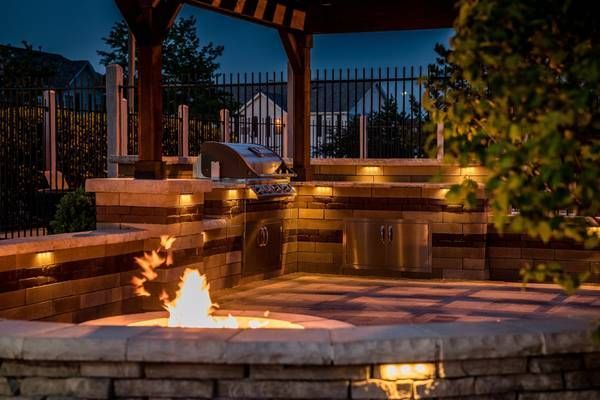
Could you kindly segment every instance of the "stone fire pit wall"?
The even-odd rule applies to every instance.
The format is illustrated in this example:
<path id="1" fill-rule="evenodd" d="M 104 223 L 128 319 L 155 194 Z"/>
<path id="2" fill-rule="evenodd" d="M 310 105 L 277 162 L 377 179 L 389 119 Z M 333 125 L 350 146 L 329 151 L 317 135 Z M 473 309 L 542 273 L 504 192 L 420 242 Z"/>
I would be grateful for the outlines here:
<path id="1" fill-rule="evenodd" d="M 0 396 L 27 398 L 57 398 L 66 396 L 80 398 L 198 398 L 243 399 L 260 398 L 296 399 L 402 399 L 445 398 L 542 400 L 547 399 L 597 399 L 600 394 L 600 347 L 590 339 L 590 322 L 579 320 L 544 320 L 470 324 L 464 323 L 347 328 L 328 330 L 250 330 L 246 331 L 78 326 L 63 324 L 17 321 L 0 321 Z"/>

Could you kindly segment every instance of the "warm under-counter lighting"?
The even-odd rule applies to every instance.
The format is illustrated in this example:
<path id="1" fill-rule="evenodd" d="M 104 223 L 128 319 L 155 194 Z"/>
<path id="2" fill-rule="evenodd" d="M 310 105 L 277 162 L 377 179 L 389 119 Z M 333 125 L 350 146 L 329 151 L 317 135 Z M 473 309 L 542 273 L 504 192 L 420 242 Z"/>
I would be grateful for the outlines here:
<path id="1" fill-rule="evenodd" d="M 594 234 L 600 237 L 600 227 L 589 227 L 588 230 L 588 234 L 592 235 L 593 234 Z"/>
<path id="2" fill-rule="evenodd" d="M 251 197 L 251 190 L 237 189 L 225 189 L 223 193 L 223 199 L 226 200 L 233 200 L 242 199 L 246 197 Z"/>
<path id="3" fill-rule="evenodd" d="M 418 379 L 430 377 L 434 374 L 435 366 L 432 364 L 417 363 L 419 364 L 387 364 L 379 366 L 379 374 L 383 380 Z"/>
<path id="4" fill-rule="evenodd" d="M 193 198 L 192 194 L 181 194 L 180 197 L 180 205 L 183 206 L 187 206 L 193 204 Z"/>
<path id="5" fill-rule="evenodd" d="M 316 186 L 314 189 L 314 193 L 315 195 L 326 196 L 332 196 L 332 187 L 324 186 Z"/>
<path id="6" fill-rule="evenodd" d="M 446 196 L 449 191 L 449 189 L 434 189 L 429 192 L 425 190 L 424 191 L 424 198 L 426 195 L 429 196 L 435 199 L 446 199 Z"/>
<path id="7" fill-rule="evenodd" d="M 378 166 L 363 166 L 365 167 L 360 167 L 360 174 L 363 175 L 382 175 L 382 168 Z"/>
<path id="8" fill-rule="evenodd" d="M 35 258 L 37 264 L 41 266 L 45 266 L 53 264 L 54 254 L 52 251 L 43 251 L 45 252 L 40 252 L 36 253 Z"/>

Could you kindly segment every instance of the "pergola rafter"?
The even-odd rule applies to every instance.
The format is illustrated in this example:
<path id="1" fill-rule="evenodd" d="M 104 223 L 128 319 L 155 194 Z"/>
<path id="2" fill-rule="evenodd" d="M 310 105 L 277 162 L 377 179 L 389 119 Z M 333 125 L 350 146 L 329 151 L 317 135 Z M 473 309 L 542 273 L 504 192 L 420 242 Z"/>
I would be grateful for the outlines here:
<path id="1" fill-rule="evenodd" d="M 189 4 L 228 15 L 273 27 L 280 29 L 287 29 L 299 31 L 304 31 L 306 19 L 306 1 L 275 0 L 185 0 Z"/>
<path id="2" fill-rule="evenodd" d="M 312 179 L 310 164 L 310 56 L 314 34 L 320 34 L 442 28 L 451 26 L 457 12 L 454 0 L 219 0 L 115 0 L 120 10 L 139 44 L 138 91 L 138 117 L 139 159 L 135 168 L 135 177 L 159 179 L 165 175 L 162 160 L 162 96 L 161 87 L 162 53 L 161 44 L 181 7 L 185 3 L 278 29 L 289 62 L 288 93 L 290 108 L 288 112 L 293 139 L 293 153 L 294 167 L 300 180 Z"/>

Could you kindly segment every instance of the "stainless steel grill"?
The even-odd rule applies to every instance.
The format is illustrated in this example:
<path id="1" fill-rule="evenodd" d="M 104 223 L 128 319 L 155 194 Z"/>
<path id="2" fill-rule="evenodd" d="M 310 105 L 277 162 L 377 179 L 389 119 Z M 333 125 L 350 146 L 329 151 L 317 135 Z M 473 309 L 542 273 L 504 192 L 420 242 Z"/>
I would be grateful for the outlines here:
<path id="1" fill-rule="evenodd" d="M 200 154 L 202 175 L 211 177 L 211 163 L 219 162 L 220 179 L 224 181 L 240 181 L 248 184 L 249 188 L 254 191 L 258 198 L 266 198 L 288 196 L 292 195 L 296 192 L 290 184 L 290 179 L 295 176 L 294 171 L 286 165 L 285 161 L 273 151 L 261 145 L 214 142 L 207 142 L 201 145 Z"/>

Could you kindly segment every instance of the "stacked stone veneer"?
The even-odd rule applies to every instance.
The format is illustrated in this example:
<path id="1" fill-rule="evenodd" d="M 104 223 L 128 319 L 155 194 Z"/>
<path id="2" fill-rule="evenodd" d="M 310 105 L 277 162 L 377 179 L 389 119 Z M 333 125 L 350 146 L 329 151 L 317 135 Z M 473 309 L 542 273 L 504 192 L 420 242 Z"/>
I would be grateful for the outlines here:
<path id="1" fill-rule="evenodd" d="M 92 232 L 76 234 L 55 235 L 41 238 L 12 240 L 0 247 L 0 318 L 77 322 L 97 318 L 101 316 L 120 314 L 139 310 L 142 301 L 133 294 L 130 282 L 135 269 L 133 258 L 141 255 L 148 244 L 148 234 L 142 231 L 106 231 L 99 234 Z"/>
<path id="2" fill-rule="evenodd" d="M 348 273 L 357 271 L 344 267 L 343 252 L 343 233 L 345 221 L 354 218 L 363 218 L 375 220 L 401 220 L 429 222 L 432 233 L 432 272 L 396 272 L 397 275 L 415 277 L 487 279 L 485 241 L 481 238 L 487 233 L 489 215 L 482 195 L 476 208 L 466 210 L 459 206 L 448 205 L 444 199 L 447 191 L 445 184 L 406 183 L 382 184 L 331 182 L 300 184 L 294 205 L 298 208 L 298 218 L 296 234 L 297 267 L 299 271 L 308 272 Z M 365 271 L 365 273 L 385 273 L 386 271 Z"/>
<path id="3" fill-rule="evenodd" d="M 284 242 L 282 252 L 282 273 L 295 272 L 297 268 L 297 261 L 295 249 L 289 242 L 293 242 L 293 233 L 296 229 L 298 212 L 294 205 L 294 198 L 285 198 L 265 200 L 260 200 L 249 190 L 243 185 L 230 185 L 215 188 L 210 192 L 205 194 L 205 217 L 211 219 L 218 219 L 224 221 L 228 229 L 219 231 L 219 239 L 223 240 L 227 236 L 227 240 L 230 246 L 236 246 L 234 250 L 239 251 L 243 245 L 243 237 L 245 224 L 260 220 L 266 220 L 277 219 L 282 221 L 284 232 Z M 273 276 L 278 274 L 260 274 L 255 276 L 245 277 L 245 280 L 259 279 L 264 277 Z"/>
<path id="4" fill-rule="evenodd" d="M 400 220 L 429 222 L 431 228 L 432 260 L 431 272 L 393 272 L 394 275 L 415 278 L 521 280 L 520 269 L 526 265 L 534 266 L 540 263 L 558 262 L 569 272 L 590 272 L 600 270 L 600 248 L 586 249 L 580 244 L 567 240 L 554 240 L 548 243 L 527 236 L 507 233 L 499 234 L 491 223 L 491 216 L 483 191 L 479 191 L 477 207 L 469 209 L 447 203 L 445 199 L 448 185 L 427 183 L 401 183 L 375 184 L 359 182 L 311 182 L 296 185 L 298 193 L 293 204 L 298 210 L 297 229 L 289 235 L 295 243 L 290 248 L 296 251 L 297 270 L 304 272 L 347 273 L 362 273 L 351 268 L 344 268 L 343 235 L 345 221 L 354 218 L 363 218 L 375 220 Z M 368 274 L 382 274 L 390 271 L 362 270 Z M 591 275 L 591 281 L 598 281 L 598 275 Z"/>
<path id="5" fill-rule="evenodd" d="M 186 267 L 196 269 L 206 275 L 213 291 L 237 285 L 241 279 L 242 224 L 237 220 L 205 214 L 205 196 L 213 190 L 212 182 L 188 179 L 157 181 L 136 181 L 128 179 L 89 180 L 87 189 L 96 193 L 97 217 L 101 228 L 137 228 L 146 230 L 153 238 L 146 248 L 153 249 L 158 247 L 160 235 L 168 235 L 176 237 L 173 254 L 175 263 L 172 267 L 161 268 L 158 279 L 147 285 L 152 296 L 143 298 L 143 310 L 162 309 L 158 295 L 164 290 L 173 298 L 181 276 Z"/>
<path id="6" fill-rule="evenodd" d="M 590 323 L 582 320 L 549 320 L 541 321 L 467 324 L 462 323 L 346 328 L 330 330 L 280 331 L 251 330 L 245 331 L 77 326 L 17 321 L 0 321 L 0 396 L 27 398 L 164 398 L 277 399 L 429 399 L 596 400 L 600 395 L 600 348 L 590 337 Z"/>

